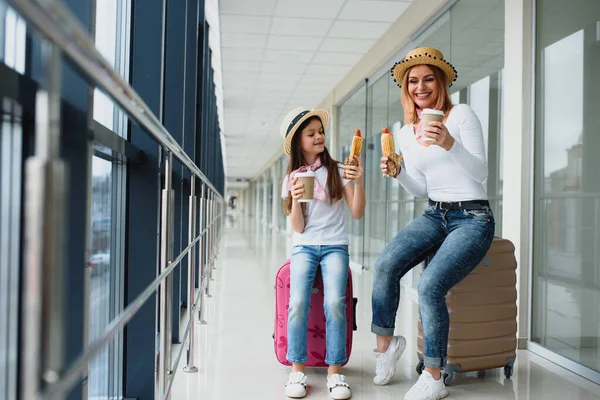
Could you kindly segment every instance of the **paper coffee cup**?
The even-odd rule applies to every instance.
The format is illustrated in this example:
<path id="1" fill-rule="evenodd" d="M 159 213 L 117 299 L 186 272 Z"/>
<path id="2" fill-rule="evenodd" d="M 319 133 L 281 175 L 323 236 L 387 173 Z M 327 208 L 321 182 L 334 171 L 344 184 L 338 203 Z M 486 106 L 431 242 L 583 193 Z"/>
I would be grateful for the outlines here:
<path id="1" fill-rule="evenodd" d="M 314 182 L 315 176 L 314 172 L 309 171 L 307 172 L 298 173 L 295 175 L 298 179 L 298 183 L 304 183 L 304 192 L 298 202 L 309 202 L 313 200 L 314 190 Z"/>
<path id="2" fill-rule="evenodd" d="M 438 122 L 442 122 L 445 115 L 443 111 L 432 109 L 424 109 L 421 116 L 421 125 L 423 130 L 430 124 L 428 123 L 434 121 Z M 422 140 L 428 142 L 434 141 L 434 139 L 426 136 L 423 134 Z"/>

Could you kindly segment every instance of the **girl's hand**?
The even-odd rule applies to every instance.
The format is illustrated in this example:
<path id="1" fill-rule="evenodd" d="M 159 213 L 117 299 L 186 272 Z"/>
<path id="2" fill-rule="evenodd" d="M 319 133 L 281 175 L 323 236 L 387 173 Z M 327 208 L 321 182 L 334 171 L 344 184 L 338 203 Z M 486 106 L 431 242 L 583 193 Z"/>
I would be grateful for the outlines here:
<path id="1" fill-rule="evenodd" d="M 300 199 L 305 190 L 304 189 L 304 184 L 302 183 L 298 183 L 298 177 L 294 177 L 292 180 L 291 194 L 293 199 L 296 200 Z"/>
<path id="2" fill-rule="evenodd" d="M 384 175 L 389 177 L 396 178 L 399 173 L 400 173 L 401 167 L 402 166 L 398 165 L 398 174 L 395 176 L 391 175 L 388 169 L 388 157 L 382 157 L 380 166 L 381 170 Z"/>
<path id="3" fill-rule="evenodd" d="M 361 178 L 363 177 L 364 173 L 364 171 L 361 158 L 360 157 L 355 155 L 354 157 L 358 162 L 358 166 L 355 166 L 345 165 L 344 168 L 347 179 L 355 181 L 360 181 L 362 182 Z"/>
<path id="4" fill-rule="evenodd" d="M 424 127 L 423 132 L 423 137 L 433 138 L 433 141 L 424 140 L 424 142 L 433 145 L 437 145 L 441 147 L 447 151 L 451 149 L 454 143 L 454 138 L 451 136 L 446 127 L 443 123 L 435 121 L 431 121 L 428 126 Z"/>

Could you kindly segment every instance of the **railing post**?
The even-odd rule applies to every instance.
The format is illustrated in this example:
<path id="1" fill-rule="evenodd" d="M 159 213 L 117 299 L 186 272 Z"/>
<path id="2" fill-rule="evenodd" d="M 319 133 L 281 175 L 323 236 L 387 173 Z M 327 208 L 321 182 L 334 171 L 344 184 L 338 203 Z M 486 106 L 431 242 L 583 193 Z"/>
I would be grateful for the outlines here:
<path id="1" fill-rule="evenodd" d="M 224 232 L 225 225 L 227 217 L 226 213 L 227 211 L 226 203 L 224 199 L 222 199 L 220 203 L 221 213 L 221 218 L 219 226 L 219 251 L 220 253 L 221 245 L 221 238 Z"/>
<path id="2" fill-rule="evenodd" d="M 195 251 L 195 245 L 193 245 L 188 254 L 188 312 L 190 320 L 196 318 L 193 312 L 195 305 L 195 266 L 196 262 Z M 188 236 L 190 246 L 196 238 L 196 206 L 195 183 L 195 177 L 192 173 L 190 180 L 191 190 L 190 189 L 189 210 Z M 193 373 L 198 371 L 198 369 L 195 365 L 194 357 L 195 347 L 194 325 L 193 321 L 189 324 L 190 328 L 187 345 L 187 363 L 184 372 Z"/>
<path id="3" fill-rule="evenodd" d="M 158 376 L 158 392 L 159 398 L 162 398 L 167 384 L 167 376 L 170 372 L 171 368 L 171 315 L 172 293 L 172 278 L 169 274 L 160 285 L 159 294 L 159 338 L 159 353 Z M 172 249 L 173 191 L 171 190 L 172 182 L 172 152 L 166 152 L 165 163 L 165 167 L 164 188 L 162 192 L 161 217 L 161 234 L 160 238 L 161 246 L 160 250 L 161 274 L 167 269 L 172 259 Z"/>
<path id="4" fill-rule="evenodd" d="M 218 235 L 218 239 L 217 254 L 221 253 L 220 252 L 221 246 L 221 238 L 223 231 L 223 224 L 225 220 L 226 222 L 226 209 L 225 205 L 224 200 L 220 200 L 218 204 L 219 204 L 219 214 Z"/>
<path id="5" fill-rule="evenodd" d="M 208 273 L 207 264 L 207 233 L 209 233 L 204 231 L 208 225 L 208 209 L 207 211 L 208 203 L 207 198 L 208 194 L 206 192 L 210 189 L 204 184 L 202 188 L 200 209 L 201 215 L 201 231 L 203 234 L 201 240 L 201 262 L 202 278 L 202 282 L 206 282 L 206 286 L 204 289 L 205 293 L 203 294 L 207 297 L 210 297 L 210 281 Z M 201 315 L 199 315 L 199 319 L 200 323 L 207 323 L 201 319 Z"/>
<path id="6" fill-rule="evenodd" d="M 68 167 L 59 156 L 60 128 L 60 69 L 61 51 L 54 45 L 50 45 L 48 65 L 48 91 L 38 90 L 35 110 L 36 138 L 35 155 L 26 160 L 25 193 L 25 269 L 22 317 L 24 323 L 22 337 L 21 400 L 33 400 L 39 391 L 59 380 L 64 368 L 64 299 L 63 270 L 64 262 L 67 186 Z"/>
<path id="7" fill-rule="evenodd" d="M 218 198 L 215 197 L 214 201 L 215 213 L 215 229 L 213 237 L 214 237 L 213 248 L 214 246 L 214 260 L 216 261 L 218 257 L 218 246 L 219 224 L 220 221 L 219 216 L 219 202 Z M 215 270 L 216 268 L 216 262 L 213 262 Z"/>
<path id="8" fill-rule="evenodd" d="M 214 250 L 213 264 L 214 269 L 216 269 L 216 263 L 214 262 L 217 258 L 218 254 L 218 240 L 219 224 L 218 226 L 219 218 L 219 202 L 215 195 L 215 198 L 213 199 L 214 209 L 214 227 L 215 227 L 213 235 L 213 252 Z"/>
<path id="9" fill-rule="evenodd" d="M 210 228 L 208 237 L 209 241 L 209 250 L 210 278 L 213 282 L 215 279 L 213 275 L 214 265 L 214 230 L 215 226 L 214 221 L 214 193 L 215 192 L 211 191 L 210 196 L 209 206 L 210 218 Z"/>

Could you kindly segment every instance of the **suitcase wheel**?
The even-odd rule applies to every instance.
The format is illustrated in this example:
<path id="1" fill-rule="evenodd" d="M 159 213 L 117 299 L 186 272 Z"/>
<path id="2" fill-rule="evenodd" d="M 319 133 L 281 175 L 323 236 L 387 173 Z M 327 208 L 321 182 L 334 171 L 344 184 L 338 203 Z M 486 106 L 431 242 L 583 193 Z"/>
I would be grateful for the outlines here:
<path id="1" fill-rule="evenodd" d="M 512 375 L 513 369 L 512 365 L 506 365 L 504 368 L 504 374 L 506 378 L 506 379 L 510 379 Z"/>
<path id="2" fill-rule="evenodd" d="M 444 382 L 446 386 L 449 386 L 451 383 L 452 382 L 454 373 L 452 371 L 448 371 L 450 372 L 444 373 Z"/>
<path id="3" fill-rule="evenodd" d="M 420 360 L 416 367 L 416 372 L 420 375 L 421 375 L 424 368 L 424 362 Z"/>

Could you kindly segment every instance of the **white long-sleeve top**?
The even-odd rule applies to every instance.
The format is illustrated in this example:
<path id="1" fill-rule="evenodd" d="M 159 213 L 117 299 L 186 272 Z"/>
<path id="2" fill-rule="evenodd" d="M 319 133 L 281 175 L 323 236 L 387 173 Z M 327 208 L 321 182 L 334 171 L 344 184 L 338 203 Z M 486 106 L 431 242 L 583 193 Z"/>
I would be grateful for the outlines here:
<path id="1" fill-rule="evenodd" d="M 487 200 L 487 195 L 484 183 L 488 175 L 488 167 L 481 123 L 472 109 L 467 104 L 459 104 L 454 106 L 450 112 L 445 125 L 455 141 L 451 149 L 447 151 L 436 145 L 425 147 L 418 143 L 414 131 L 413 124 L 406 125 L 400 130 L 398 143 L 400 152 L 404 158 L 404 164 L 397 178 L 401 184 L 408 192 L 417 197 L 428 197 L 435 201 L 452 202 L 474 200 Z"/>

